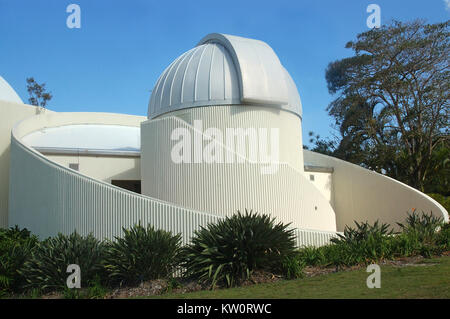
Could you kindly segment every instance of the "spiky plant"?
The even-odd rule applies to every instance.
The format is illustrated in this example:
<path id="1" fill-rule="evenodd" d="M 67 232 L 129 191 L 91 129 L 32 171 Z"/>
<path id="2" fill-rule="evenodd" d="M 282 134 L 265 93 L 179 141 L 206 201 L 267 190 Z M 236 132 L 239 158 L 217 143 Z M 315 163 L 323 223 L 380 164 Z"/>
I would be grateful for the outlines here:
<path id="1" fill-rule="evenodd" d="M 328 263 L 326 259 L 325 253 L 327 249 L 327 246 L 317 247 L 311 246 L 307 246 L 300 249 L 299 250 L 298 254 L 300 259 L 308 266 L 316 266 L 325 265 Z"/>
<path id="2" fill-rule="evenodd" d="M 401 223 L 397 223 L 403 232 L 410 233 L 415 233 L 420 241 L 433 241 L 434 237 L 441 226 L 443 226 L 443 222 L 442 218 L 433 216 L 431 212 L 427 214 L 423 212 L 420 216 L 415 210 L 412 214 L 408 214 L 405 224 Z"/>
<path id="3" fill-rule="evenodd" d="M 21 229 L 17 226 L 6 229 L 0 229 L 0 291 L 16 291 L 23 283 L 23 278 L 18 271 L 30 254 L 31 250 L 36 244 L 38 240 L 36 236 L 32 235 L 30 231 L 25 228 Z"/>
<path id="4" fill-rule="evenodd" d="M 209 284 L 214 288 L 217 283 L 228 287 L 238 285 L 244 280 L 249 278 L 254 270 L 280 271 L 283 267 L 283 261 L 295 254 L 295 244 L 293 230 L 288 230 L 289 224 L 275 223 L 275 219 L 264 214 L 260 215 L 246 210 L 245 215 L 238 211 L 235 215 L 221 220 L 215 224 L 210 224 L 195 232 L 191 244 L 184 248 L 183 253 L 184 266 L 186 270 L 186 276 L 197 280 L 202 283 Z"/>
<path id="5" fill-rule="evenodd" d="M 394 233 L 389 224 L 381 223 L 381 225 L 378 220 L 372 225 L 368 222 L 364 222 L 360 223 L 354 221 L 356 227 L 345 226 L 343 234 L 336 234 L 339 236 L 330 240 L 334 243 L 339 243 L 343 242 L 350 243 L 360 242 L 367 239 L 372 236 L 389 236 Z"/>
<path id="6" fill-rule="evenodd" d="M 148 280 L 162 278 L 167 278 L 172 276 L 178 265 L 178 255 L 180 251 L 181 234 L 174 235 L 170 232 L 162 230 L 156 230 L 151 226 L 144 227 L 139 224 L 127 229 L 123 228 L 124 237 L 116 237 L 115 241 L 110 243 L 105 261 L 105 267 L 113 283 L 132 285 Z"/>
<path id="7" fill-rule="evenodd" d="M 84 237 L 75 232 L 69 235 L 60 234 L 37 244 L 33 250 L 30 257 L 25 263 L 20 271 L 26 280 L 25 287 L 31 289 L 38 289 L 41 291 L 64 290 L 66 287 L 66 281 L 68 276 L 67 269 L 68 265 L 73 264 L 80 266 L 81 276 L 81 287 L 87 287 L 88 283 L 103 273 L 102 261 L 105 254 L 105 245 L 91 234 Z"/>

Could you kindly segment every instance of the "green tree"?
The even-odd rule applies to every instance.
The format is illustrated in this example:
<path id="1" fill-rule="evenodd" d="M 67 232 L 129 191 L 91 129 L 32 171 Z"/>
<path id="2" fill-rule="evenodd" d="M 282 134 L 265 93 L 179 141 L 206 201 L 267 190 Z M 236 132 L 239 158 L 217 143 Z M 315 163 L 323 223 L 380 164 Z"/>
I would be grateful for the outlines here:
<path id="1" fill-rule="evenodd" d="M 334 119 L 342 137 L 341 141 L 335 152 L 336 156 L 343 158 L 380 172 L 384 172 L 423 191 L 431 174 L 440 174 L 439 167 L 446 167 L 435 153 L 438 149 L 442 156 L 449 144 L 449 96 L 450 92 L 449 47 L 449 21 L 435 24 L 425 24 L 422 20 L 405 23 L 394 21 L 390 24 L 359 34 L 356 40 L 347 43 L 346 47 L 354 50 L 354 55 L 331 63 L 327 67 L 326 76 L 329 92 L 337 96 L 330 104 L 327 110 Z"/>
<path id="2" fill-rule="evenodd" d="M 308 133 L 309 139 L 309 143 L 313 145 L 310 147 L 306 146 L 308 145 L 303 145 L 303 148 L 309 150 L 309 149 L 314 152 L 320 153 L 325 155 L 334 156 L 334 155 L 336 148 L 336 141 L 329 138 L 321 138 L 320 135 L 316 134 L 313 131 L 309 131 Z"/>
<path id="3" fill-rule="evenodd" d="M 31 105 L 39 106 L 44 107 L 46 106 L 48 101 L 52 99 L 53 96 L 48 92 L 46 92 L 45 85 L 45 83 L 39 84 L 35 81 L 33 77 L 31 77 L 26 79 L 27 85 L 27 90 L 30 96 L 28 100 Z"/>

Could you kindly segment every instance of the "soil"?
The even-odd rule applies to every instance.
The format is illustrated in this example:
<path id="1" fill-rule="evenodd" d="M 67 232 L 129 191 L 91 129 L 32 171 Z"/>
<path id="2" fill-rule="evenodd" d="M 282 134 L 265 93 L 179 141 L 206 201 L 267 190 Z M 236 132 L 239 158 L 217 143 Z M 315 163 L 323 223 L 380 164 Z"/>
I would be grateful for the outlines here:
<path id="1" fill-rule="evenodd" d="M 116 289 L 105 297 L 106 299 L 115 298 L 128 298 L 158 295 L 168 292 L 168 281 L 159 279 L 145 282 L 136 287 L 124 287 Z M 255 271 L 248 280 L 244 281 L 240 286 L 248 286 L 256 284 L 275 282 L 283 279 L 283 277 L 269 272 L 261 271 Z M 175 293 L 181 293 L 181 294 L 209 289 L 209 287 L 201 285 L 194 281 L 179 279 L 180 287 L 170 289 L 170 292 Z M 216 289 L 220 289 L 225 287 L 216 286 Z"/>
<path id="2" fill-rule="evenodd" d="M 182 279 L 178 279 L 179 287 L 173 288 L 169 288 L 169 280 L 158 279 L 144 282 L 136 287 L 123 287 L 115 289 L 106 295 L 104 299 L 129 298 L 142 297 L 163 294 L 167 292 L 178 293 L 182 294 L 202 290 L 208 289 L 208 287 L 199 284 L 193 281 Z M 277 282 L 284 279 L 283 277 L 266 271 L 254 271 L 250 278 L 242 283 L 242 286 L 248 286 L 256 284 Z M 334 267 L 305 267 L 304 271 L 305 277 L 312 277 L 325 274 L 333 273 L 339 271 L 351 271 L 365 268 L 364 264 L 348 267 L 339 267 L 339 270 Z M 391 265 L 395 267 L 420 266 L 429 266 L 433 263 L 424 263 L 424 257 L 420 256 L 413 257 L 403 257 L 392 260 L 386 260 L 378 263 L 382 265 Z M 59 293 L 53 293 L 42 296 L 43 299 L 56 299 L 64 297 Z M 449 257 L 450 250 L 442 254 Z M 224 287 L 216 287 L 219 289 Z"/>

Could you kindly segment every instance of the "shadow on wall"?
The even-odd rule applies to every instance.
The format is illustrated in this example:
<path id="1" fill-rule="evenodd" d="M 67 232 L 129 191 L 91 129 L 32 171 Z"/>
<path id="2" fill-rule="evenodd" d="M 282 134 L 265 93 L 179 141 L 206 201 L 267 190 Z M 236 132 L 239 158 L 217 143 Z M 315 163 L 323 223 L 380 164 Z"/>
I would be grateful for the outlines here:
<path id="1" fill-rule="evenodd" d="M 329 201 L 331 206 L 335 209 L 334 200 L 334 196 L 333 173 L 331 173 L 328 177 L 325 185 L 325 189 L 330 192 L 330 201 Z"/>
<path id="2" fill-rule="evenodd" d="M 133 161 L 134 164 L 132 168 L 125 170 L 117 174 L 109 176 L 110 177 L 105 178 L 105 181 L 107 181 L 111 184 L 111 180 L 136 180 L 138 177 L 139 181 L 141 178 L 140 169 L 141 171 L 140 162 L 140 158 L 134 158 Z"/>
<path id="3" fill-rule="evenodd" d="M 136 170 L 137 168 L 140 174 L 140 159 L 136 158 L 134 162 L 135 162 L 135 168 L 127 170 L 115 175 L 109 177 L 107 182 L 115 186 L 135 192 L 141 195 L 141 177 L 136 178 Z"/>
<path id="4" fill-rule="evenodd" d="M 9 177 L 10 155 L 10 145 L 8 145 L 6 149 L 0 154 L 0 180 L 2 184 L 0 184 L 0 228 L 4 228 L 8 226 L 8 208 L 9 186 Z"/>

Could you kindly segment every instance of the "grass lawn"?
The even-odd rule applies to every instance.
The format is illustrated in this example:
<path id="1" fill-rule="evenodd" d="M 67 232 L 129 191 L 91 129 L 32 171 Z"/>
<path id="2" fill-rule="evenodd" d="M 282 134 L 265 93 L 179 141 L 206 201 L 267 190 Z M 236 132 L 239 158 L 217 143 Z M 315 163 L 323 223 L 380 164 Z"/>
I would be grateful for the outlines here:
<path id="1" fill-rule="evenodd" d="M 396 267 L 389 265 L 381 266 L 381 288 L 368 289 L 366 285 L 366 280 L 369 275 L 364 269 L 334 273 L 296 280 L 288 280 L 267 284 L 260 284 L 251 286 L 210 291 L 201 291 L 183 294 L 166 294 L 152 297 L 156 298 L 250 298 L 254 299 L 267 298 L 386 298 L 450 298 L 450 256 L 422 260 L 419 265 Z"/>

